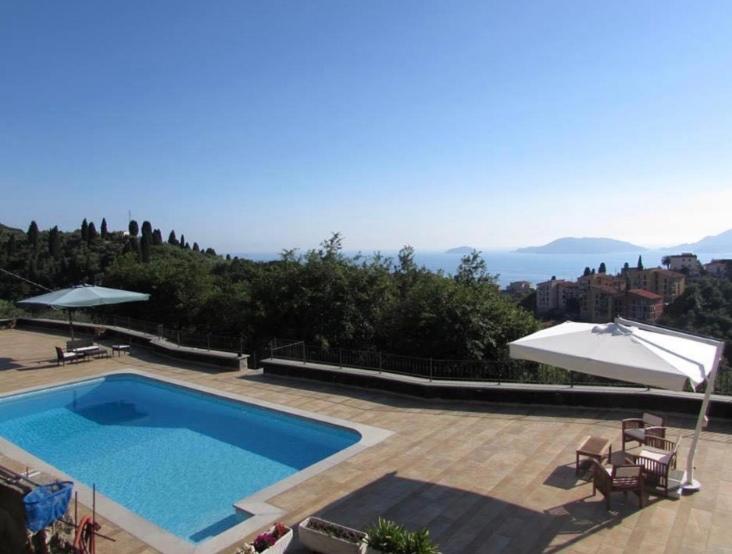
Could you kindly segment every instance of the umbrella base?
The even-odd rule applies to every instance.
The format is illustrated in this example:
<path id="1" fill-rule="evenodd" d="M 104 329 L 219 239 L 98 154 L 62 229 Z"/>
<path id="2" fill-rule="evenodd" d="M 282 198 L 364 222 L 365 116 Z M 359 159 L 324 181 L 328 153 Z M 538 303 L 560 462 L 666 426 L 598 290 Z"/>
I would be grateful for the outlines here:
<path id="1" fill-rule="evenodd" d="M 701 483 L 697 480 L 692 478 L 689 482 L 685 476 L 680 487 L 682 493 L 687 494 L 691 494 L 697 492 L 701 489 Z"/>

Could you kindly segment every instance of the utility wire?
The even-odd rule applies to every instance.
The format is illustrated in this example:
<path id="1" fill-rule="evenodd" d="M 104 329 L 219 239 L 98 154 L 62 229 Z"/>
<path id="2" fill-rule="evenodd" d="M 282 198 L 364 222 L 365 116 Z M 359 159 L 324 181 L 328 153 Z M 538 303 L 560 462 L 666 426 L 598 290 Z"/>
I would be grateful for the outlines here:
<path id="1" fill-rule="evenodd" d="M 49 292 L 52 290 L 38 283 L 34 282 L 19 275 L 4 269 L 0 267 L 0 271 L 6 274 L 21 280 L 34 286 L 42 289 Z"/>

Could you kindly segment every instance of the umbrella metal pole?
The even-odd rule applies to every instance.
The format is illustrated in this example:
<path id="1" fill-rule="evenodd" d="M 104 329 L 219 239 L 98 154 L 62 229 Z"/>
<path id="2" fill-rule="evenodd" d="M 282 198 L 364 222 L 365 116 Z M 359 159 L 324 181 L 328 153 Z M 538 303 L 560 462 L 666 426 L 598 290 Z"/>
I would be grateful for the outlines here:
<path id="1" fill-rule="evenodd" d="M 74 336 L 74 332 L 72 316 L 72 309 L 69 309 L 68 311 L 70 330 L 71 339 L 73 342 L 75 338 Z"/>
<path id="2" fill-rule="evenodd" d="M 701 489 L 701 483 L 693 477 L 694 466 L 693 463 L 696 450 L 704 424 L 704 420 L 708 409 L 716 378 L 718 368 L 724 348 L 724 343 L 718 344 L 713 365 L 708 377 L 704 397 L 697 421 L 692 441 L 687 459 L 687 465 L 683 481 L 681 487 L 684 492 L 695 492 Z"/>

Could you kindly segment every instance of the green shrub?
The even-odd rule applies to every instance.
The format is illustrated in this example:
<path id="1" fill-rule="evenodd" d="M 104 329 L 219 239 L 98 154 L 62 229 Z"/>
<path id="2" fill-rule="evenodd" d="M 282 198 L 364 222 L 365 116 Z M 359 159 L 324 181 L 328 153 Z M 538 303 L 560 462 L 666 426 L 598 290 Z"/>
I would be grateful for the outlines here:
<path id="1" fill-rule="evenodd" d="M 429 537 L 429 532 L 426 528 L 416 532 L 411 532 L 394 522 L 379 518 L 376 524 L 367 529 L 367 544 L 372 548 L 386 554 L 439 554 L 438 548 Z"/>

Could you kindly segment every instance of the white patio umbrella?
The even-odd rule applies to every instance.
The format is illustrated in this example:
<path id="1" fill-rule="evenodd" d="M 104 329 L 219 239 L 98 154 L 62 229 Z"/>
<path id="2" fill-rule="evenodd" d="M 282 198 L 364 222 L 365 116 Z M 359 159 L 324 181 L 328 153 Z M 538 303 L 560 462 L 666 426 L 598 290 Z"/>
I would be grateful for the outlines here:
<path id="1" fill-rule="evenodd" d="M 72 341 L 74 337 L 72 314 L 72 309 L 149 300 L 149 294 L 89 285 L 79 285 L 74 287 L 54 291 L 41 295 L 25 299 L 16 303 L 26 305 L 40 305 L 49 306 L 55 309 L 67 309 Z"/>
<path id="2" fill-rule="evenodd" d="M 537 332 L 517 340 L 509 344 L 511 358 L 529 360 L 587 374 L 672 390 L 683 391 L 687 380 L 695 388 L 706 380 L 707 385 L 689 453 L 683 487 L 687 490 L 698 490 L 701 484 L 693 478 L 693 460 L 714 385 L 718 366 L 724 349 L 724 342 L 679 332 L 652 325 L 616 318 L 615 322 L 604 324 L 580 323 L 570 321 Z"/>

